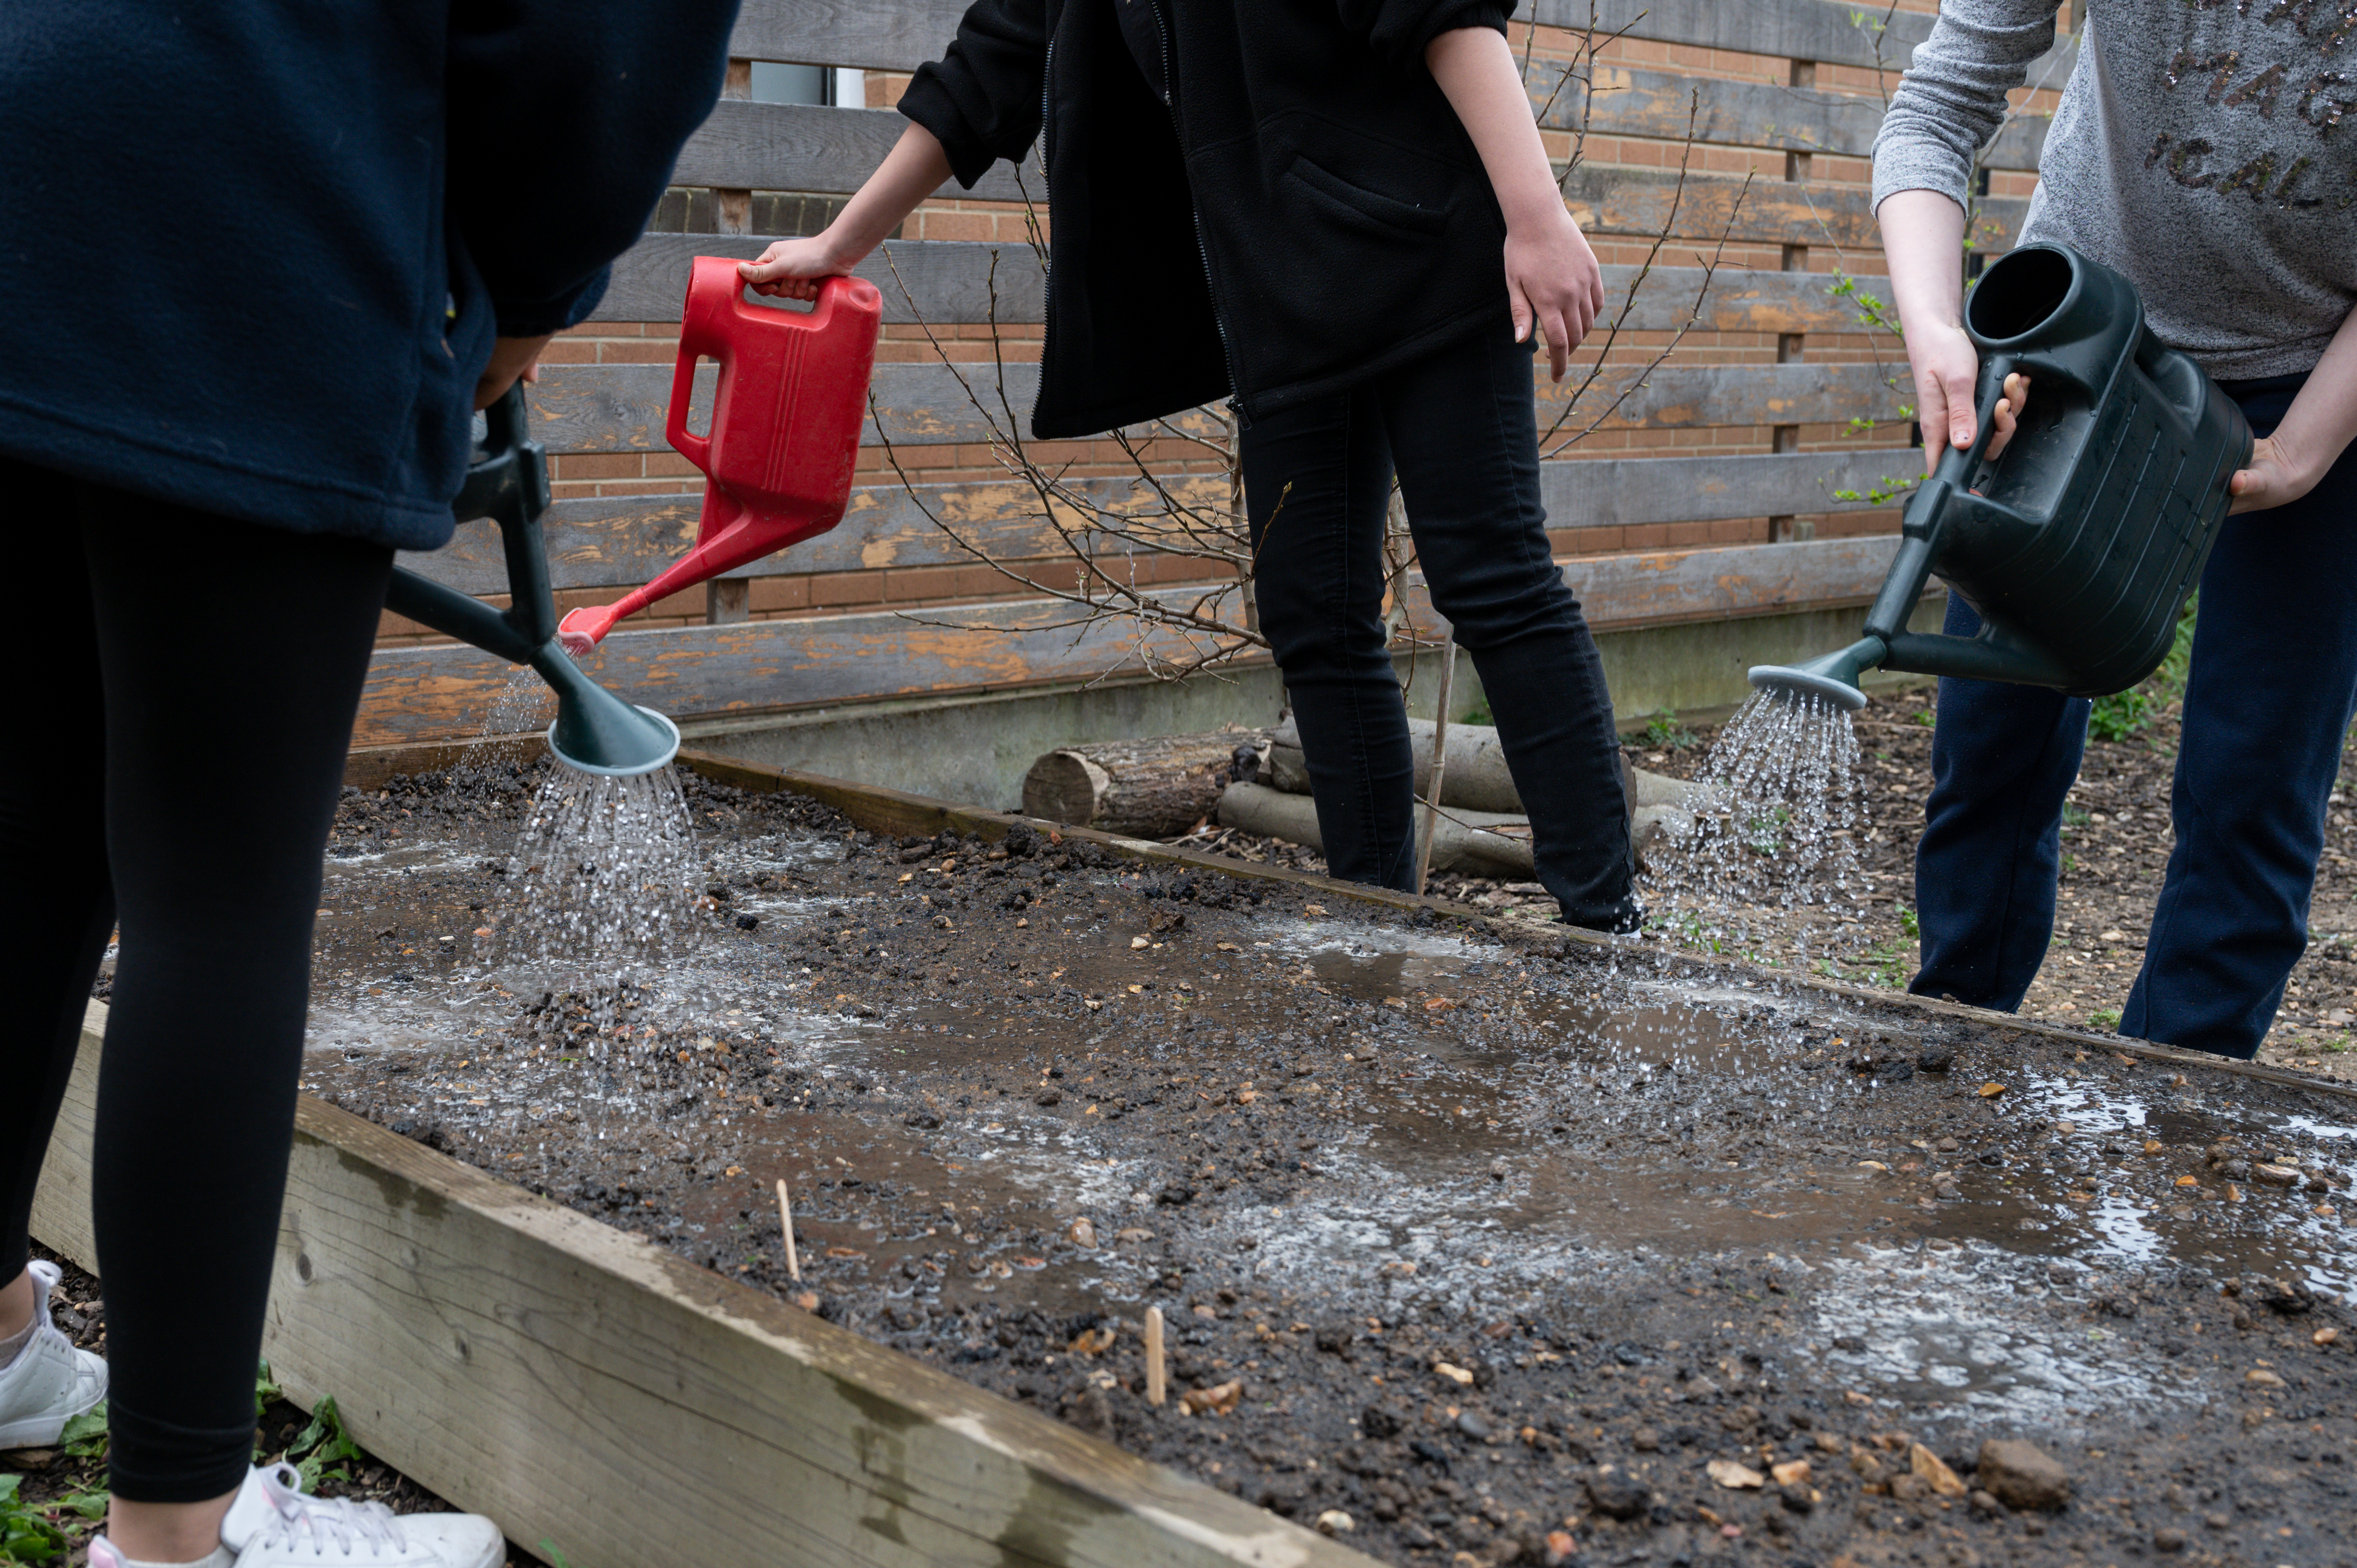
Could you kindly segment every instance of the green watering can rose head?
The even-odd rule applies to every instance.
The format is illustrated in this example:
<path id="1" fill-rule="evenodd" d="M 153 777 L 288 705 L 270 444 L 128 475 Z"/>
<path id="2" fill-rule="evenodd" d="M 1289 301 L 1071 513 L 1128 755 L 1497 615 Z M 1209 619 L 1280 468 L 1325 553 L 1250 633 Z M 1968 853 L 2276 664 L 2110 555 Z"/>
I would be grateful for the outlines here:
<path id="1" fill-rule="evenodd" d="M 1867 668 L 2041 685 L 2088 697 L 2126 692 L 2158 668 L 2231 505 L 2230 478 L 2249 459 L 2253 440 L 2241 411 L 2187 355 L 2161 345 L 2146 326 L 2139 299 L 2127 279 L 2058 243 L 2022 245 L 1993 263 L 1974 286 L 1964 326 L 1981 354 L 1975 440 L 1967 449 L 1948 448 L 1907 505 L 1896 554 L 1857 643 L 1795 666 L 1756 666 L 1749 680 L 1764 693 L 1819 693 L 1855 710 L 1865 703 L 1857 680 Z M 1934 573 L 1979 614 L 1983 629 L 1972 639 L 1912 632 L 1906 628 Z M 1986 456 L 2005 380 L 2018 371 L 2034 384 L 2002 456 Z"/>
<path id="2" fill-rule="evenodd" d="M 568 658 L 560 644 L 540 520 L 549 499 L 544 448 L 529 438 L 521 384 L 485 413 L 483 434 L 453 513 L 461 521 L 490 516 L 501 531 L 511 606 L 504 612 L 402 567 L 394 569 L 386 601 L 387 608 L 518 664 L 529 664 L 555 693 L 559 710 L 546 737 L 557 759 L 583 772 L 629 776 L 653 771 L 670 763 L 680 746 L 680 734 L 669 718 L 646 708 L 631 706 L 587 675 Z"/>

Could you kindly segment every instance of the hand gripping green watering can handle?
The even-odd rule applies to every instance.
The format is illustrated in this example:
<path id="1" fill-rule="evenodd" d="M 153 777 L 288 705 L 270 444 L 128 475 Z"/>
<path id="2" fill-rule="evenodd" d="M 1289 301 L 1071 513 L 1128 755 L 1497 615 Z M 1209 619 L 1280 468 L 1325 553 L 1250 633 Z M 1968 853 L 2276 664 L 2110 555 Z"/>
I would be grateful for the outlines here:
<path id="1" fill-rule="evenodd" d="M 1900 546 L 1864 627 L 1867 634 L 1886 640 L 1903 631 L 1922 595 L 1938 553 L 1943 527 L 1952 509 L 1952 496 L 1969 492 L 1970 481 L 1985 459 L 1987 447 L 1996 433 L 1996 408 L 2004 396 L 2005 381 L 2021 363 L 2016 356 L 1994 355 L 1981 366 L 1974 436 L 1968 446 L 1960 449 L 1943 441 L 1942 454 L 1932 472 L 1917 489 L 1905 510 Z"/>

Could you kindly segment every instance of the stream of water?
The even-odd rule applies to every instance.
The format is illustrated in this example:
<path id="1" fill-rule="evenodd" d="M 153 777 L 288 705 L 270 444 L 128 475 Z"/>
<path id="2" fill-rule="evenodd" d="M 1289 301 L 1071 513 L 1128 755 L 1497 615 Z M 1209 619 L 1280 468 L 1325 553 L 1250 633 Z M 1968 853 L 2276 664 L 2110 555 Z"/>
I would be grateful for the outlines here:
<path id="1" fill-rule="evenodd" d="M 1725 725 L 1706 758 L 1700 779 L 1713 800 L 1653 854 L 1655 932 L 1668 941 L 1706 950 L 1782 961 L 1786 952 L 1804 972 L 1813 961 L 1839 957 L 1865 943 L 1865 880 L 1858 845 L 1871 825 L 1857 770 L 1858 748 L 1850 712 L 1814 693 L 1754 693 Z"/>

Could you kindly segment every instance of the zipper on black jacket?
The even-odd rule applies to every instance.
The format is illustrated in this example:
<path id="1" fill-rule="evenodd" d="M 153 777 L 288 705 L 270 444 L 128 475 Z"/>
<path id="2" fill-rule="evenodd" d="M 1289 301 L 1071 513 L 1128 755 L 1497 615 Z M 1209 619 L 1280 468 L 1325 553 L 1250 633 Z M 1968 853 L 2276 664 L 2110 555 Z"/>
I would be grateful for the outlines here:
<path id="1" fill-rule="evenodd" d="M 1240 428 L 1249 424 L 1219 302 L 1199 206 L 1192 201 L 1190 177 L 1190 213 L 1217 334 L 1221 342 L 1223 361 L 1231 384 L 1230 406 L 1237 414 Z M 1180 147 L 1183 169 L 1187 165 L 1186 140 L 1178 102 L 1177 81 L 1171 61 L 1171 27 L 1157 0 L 1143 0 L 1154 8 L 1161 48 L 1166 102 Z"/>

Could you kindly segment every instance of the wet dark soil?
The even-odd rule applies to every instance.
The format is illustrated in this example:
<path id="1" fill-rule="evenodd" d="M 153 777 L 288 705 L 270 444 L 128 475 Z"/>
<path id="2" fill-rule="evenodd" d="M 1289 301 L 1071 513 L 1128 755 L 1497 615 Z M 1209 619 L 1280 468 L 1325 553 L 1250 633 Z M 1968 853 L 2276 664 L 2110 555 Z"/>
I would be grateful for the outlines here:
<path id="1" fill-rule="evenodd" d="M 2349 1556 L 2357 1254 L 2341 1218 L 2357 1113 L 2341 1097 L 1920 1014 L 1624 947 L 1574 946 L 1538 924 L 1400 915 L 1325 891 L 1128 858 L 1024 829 L 1006 841 L 878 839 L 808 801 L 688 783 L 708 888 L 700 950 L 655 990 L 598 1005 L 481 969 L 527 773 L 348 799 L 328 869 L 307 1087 L 355 1112 L 949 1370 L 1399 1563 L 2112 1563 L 2142 1552 L 2265 1566 Z M 2069 1502 L 2050 1513 L 1977 1461 L 1989 1438 L 2030 1440 L 2069 1475 Z M 1141 1326 L 1149 1306 L 1169 1321 L 1169 1402 L 1146 1402 Z M 802 1280 L 789 1279 L 773 1184 L 790 1184 Z"/>

